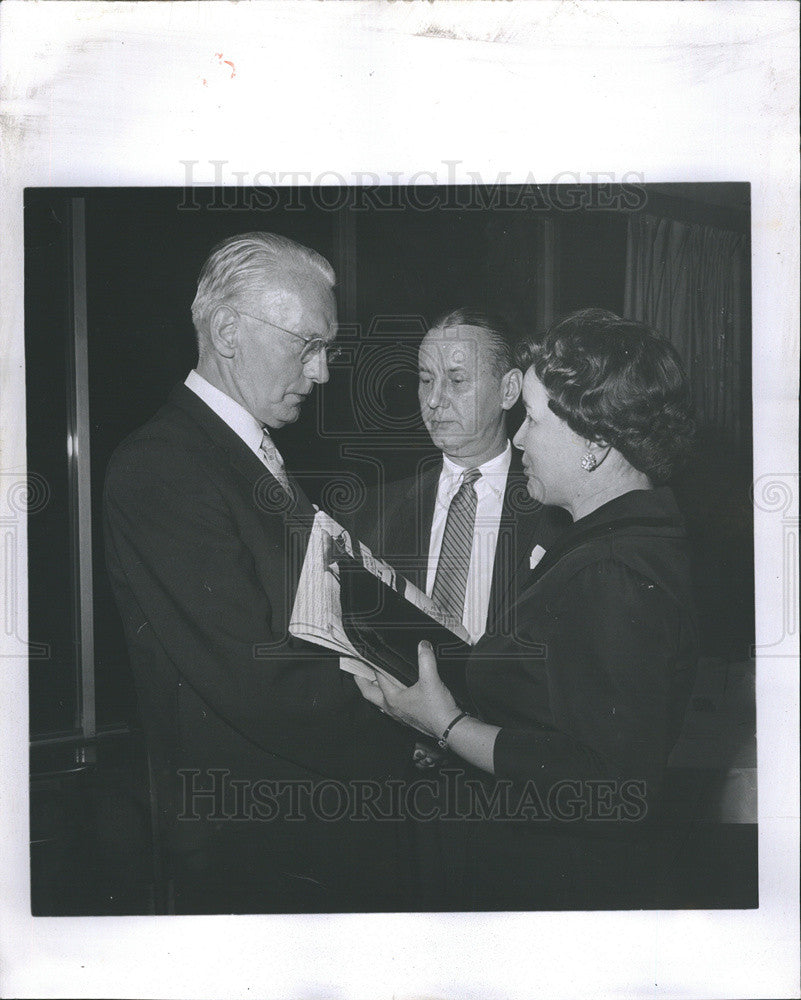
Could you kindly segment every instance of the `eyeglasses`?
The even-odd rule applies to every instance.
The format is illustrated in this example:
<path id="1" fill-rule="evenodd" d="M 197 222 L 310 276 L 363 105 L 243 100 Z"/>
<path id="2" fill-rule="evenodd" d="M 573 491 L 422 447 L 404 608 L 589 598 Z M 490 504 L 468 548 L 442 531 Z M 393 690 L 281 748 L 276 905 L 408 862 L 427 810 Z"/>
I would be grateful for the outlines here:
<path id="1" fill-rule="evenodd" d="M 308 338 L 280 326 L 272 322 L 239 309 L 234 310 L 240 314 L 272 327 L 300 341 L 305 345 L 300 353 L 300 362 L 303 364 L 325 352 L 326 364 L 331 365 L 342 353 L 341 348 L 320 337 Z"/>

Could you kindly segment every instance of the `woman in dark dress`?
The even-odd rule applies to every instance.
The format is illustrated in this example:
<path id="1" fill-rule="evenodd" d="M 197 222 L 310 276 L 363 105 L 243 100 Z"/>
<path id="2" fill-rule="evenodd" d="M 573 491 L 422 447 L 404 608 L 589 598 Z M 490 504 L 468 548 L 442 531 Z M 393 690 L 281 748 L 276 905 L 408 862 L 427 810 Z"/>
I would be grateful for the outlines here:
<path id="1" fill-rule="evenodd" d="M 608 905 L 621 879 L 615 870 L 595 878 L 611 856 L 608 846 L 599 854 L 587 844 L 625 844 L 619 862 L 630 858 L 629 830 L 655 808 L 668 755 L 677 737 L 693 678 L 698 653 L 688 554 L 682 519 L 666 482 L 690 448 L 692 433 L 687 377 L 673 348 L 646 327 L 595 308 L 577 312 L 551 328 L 540 343 L 523 343 L 519 353 L 526 417 L 513 442 L 522 451 L 529 491 L 537 500 L 567 509 L 574 524 L 535 565 L 504 634 L 487 637 L 476 646 L 466 669 L 472 705 L 460 706 L 439 678 L 433 651 L 421 643 L 419 682 L 408 689 L 383 677 L 359 683 L 366 698 L 397 719 L 428 734 L 472 766 L 526 791 L 538 820 L 537 846 L 514 821 L 469 833 L 479 848 L 475 867 L 491 874 L 485 883 L 497 888 L 511 868 L 521 899 L 510 888 L 496 893 L 499 907 L 534 905 L 579 905 L 583 898 L 578 871 L 598 882 L 597 905 Z M 477 905 L 492 908 L 493 892 L 478 892 Z M 544 873 L 542 847 L 549 840 L 548 863 Z"/>

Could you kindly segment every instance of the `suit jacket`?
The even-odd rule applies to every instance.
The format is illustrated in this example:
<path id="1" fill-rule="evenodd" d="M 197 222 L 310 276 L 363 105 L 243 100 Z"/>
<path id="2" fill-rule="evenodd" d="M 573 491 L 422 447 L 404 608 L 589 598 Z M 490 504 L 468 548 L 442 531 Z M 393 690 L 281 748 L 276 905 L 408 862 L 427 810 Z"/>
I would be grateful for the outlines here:
<path id="1" fill-rule="evenodd" d="M 439 479 L 442 469 L 442 455 L 438 454 L 422 460 L 417 474 L 388 484 L 371 495 L 367 503 L 360 535 L 366 543 L 421 589 L 425 590 L 430 537 Z M 487 635 L 502 635 L 509 631 L 509 609 L 517 598 L 521 582 L 528 577 L 530 555 L 538 543 L 546 550 L 570 523 L 570 517 L 561 509 L 544 507 L 529 496 L 519 454 L 514 448 L 507 478 L 496 547 L 487 621 Z"/>
<path id="2" fill-rule="evenodd" d="M 288 635 L 287 627 L 314 509 L 295 481 L 296 504 L 292 504 L 259 459 L 227 425 L 185 385 L 178 385 L 157 415 L 120 445 L 110 461 L 105 485 L 104 512 L 108 570 L 125 629 L 148 746 L 157 776 L 160 806 L 172 844 L 194 846 L 210 833 L 230 832 L 234 825 L 216 824 L 212 814 L 201 824 L 175 820 L 186 804 L 187 777 L 180 770 L 200 770 L 194 785 L 208 787 L 207 769 L 220 769 L 245 780 L 382 778 L 404 771 L 410 750 L 411 736 L 364 701 L 350 677 L 338 669 L 338 658 Z M 205 799 L 197 805 L 201 815 L 213 812 Z M 306 827 L 293 833 L 300 846 Z"/>

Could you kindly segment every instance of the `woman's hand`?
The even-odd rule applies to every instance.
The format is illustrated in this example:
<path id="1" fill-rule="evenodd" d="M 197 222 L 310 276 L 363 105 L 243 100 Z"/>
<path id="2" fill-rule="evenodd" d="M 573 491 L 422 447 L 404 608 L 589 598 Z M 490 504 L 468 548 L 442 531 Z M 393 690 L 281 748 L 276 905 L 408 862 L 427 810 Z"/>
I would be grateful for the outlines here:
<path id="1" fill-rule="evenodd" d="M 435 658 L 431 644 L 424 640 L 418 647 L 419 680 L 416 684 L 408 688 L 393 679 L 377 673 L 373 682 L 355 675 L 355 681 L 364 697 L 388 715 L 428 735 L 439 739 L 461 710 L 439 676 Z M 447 740 L 448 748 L 472 764 L 490 773 L 494 773 L 494 746 L 500 728 L 469 717 L 462 717 L 452 729 Z"/>
<path id="2" fill-rule="evenodd" d="M 406 687 L 396 680 L 377 673 L 373 682 L 356 675 L 355 681 L 364 697 L 388 715 L 428 735 L 438 738 L 459 711 L 459 707 L 450 692 L 439 677 L 435 655 L 429 642 L 424 640 L 418 646 L 419 680 L 412 687 Z"/>

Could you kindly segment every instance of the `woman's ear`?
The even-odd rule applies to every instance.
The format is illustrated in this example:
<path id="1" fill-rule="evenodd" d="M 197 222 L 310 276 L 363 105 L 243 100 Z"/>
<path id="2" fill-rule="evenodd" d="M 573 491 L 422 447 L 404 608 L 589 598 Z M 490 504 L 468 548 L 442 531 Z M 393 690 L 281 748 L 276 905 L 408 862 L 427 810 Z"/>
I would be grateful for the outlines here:
<path id="1" fill-rule="evenodd" d="M 522 389 L 523 375 L 520 369 L 513 368 L 504 375 L 501 382 L 501 393 L 502 406 L 504 410 L 508 410 L 512 408 L 520 396 Z"/>
<path id="2" fill-rule="evenodd" d="M 582 467 L 587 471 L 593 471 L 601 465 L 610 453 L 611 449 L 611 445 L 602 439 L 595 441 L 587 439 L 585 442 L 585 452 L 581 461 Z"/>
<path id="3" fill-rule="evenodd" d="M 239 314 L 232 308 L 226 305 L 218 305 L 213 311 L 210 318 L 209 327 L 210 340 L 216 352 L 225 358 L 232 358 L 235 352 L 239 327 Z"/>

